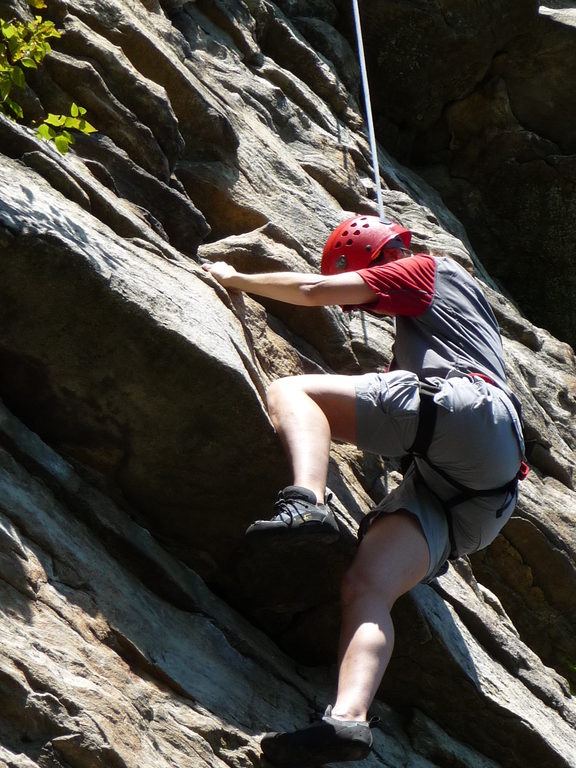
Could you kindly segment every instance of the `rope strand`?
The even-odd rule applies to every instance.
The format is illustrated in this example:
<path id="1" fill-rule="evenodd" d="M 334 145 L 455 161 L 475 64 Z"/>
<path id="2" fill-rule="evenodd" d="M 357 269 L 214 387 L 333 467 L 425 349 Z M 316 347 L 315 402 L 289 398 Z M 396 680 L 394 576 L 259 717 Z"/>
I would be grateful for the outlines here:
<path id="1" fill-rule="evenodd" d="M 368 78 L 366 66 L 358 0 L 352 0 L 354 13 L 357 42 L 365 105 L 366 113 L 366 117 L 371 151 L 379 214 L 380 220 L 385 221 L 381 188 L 379 166 L 370 97 Z"/>

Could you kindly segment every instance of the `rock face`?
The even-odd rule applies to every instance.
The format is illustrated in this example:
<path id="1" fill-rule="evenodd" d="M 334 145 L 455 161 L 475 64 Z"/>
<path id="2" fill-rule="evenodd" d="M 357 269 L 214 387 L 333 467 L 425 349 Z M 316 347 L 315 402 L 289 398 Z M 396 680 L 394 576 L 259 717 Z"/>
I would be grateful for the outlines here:
<path id="1" fill-rule="evenodd" d="M 317 269 L 322 245 L 330 230 L 351 211 L 376 212 L 370 153 L 358 104 L 358 76 L 344 4 L 309 0 L 164 0 L 50 0 L 43 13 L 65 31 L 43 69 L 34 74 L 26 100 L 41 111 L 64 112 L 72 100 L 86 107 L 99 134 L 79 138 L 66 156 L 0 114 L 0 637 L 0 764 L 16 768 L 260 766 L 258 736 L 262 731 L 304 725 L 333 695 L 339 578 L 354 552 L 354 533 L 362 516 L 399 478 L 395 466 L 335 444 L 329 478 L 344 535 L 340 545 L 305 562 L 288 552 L 279 561 L 245 549 L 242 532 L 252 519 L 269 516 L 276 490 L 291 478 L 264 406 L 265 385 L 280 375 L 318 371 L 354 373 L 387 366 L 393 325 L 334 308 L 306 310 L 226 293 L 199 267 L 199 258 L 224 259 L 246 270 Z M 502 327 L 511 384 L 523 400 L 533 470 L 522 486 L 517 515 L 489 549 L 457 564 L 431 585 L 420 586 L 395 606 L 398 647 L 373 710 L 382 719 L 367 766 L 576 767 L 576 533 L 576 369 L 573 348 L 528 320 L 496 287 L 491 275 L 501 277 L 480 240 L 478 255 L 470 248 L 490 204 L 519 228 L 509 233 L 510 266 L 532 268 L 527 229 L 491 191 L 495 186 L 537 220 L 551 184 L 532 181 L 524 199 L 523 169 L 534 164 L 570 189 L 571 132 L 552 109 L 564 98 L 569 112 L 571 63 L 560 54 L 570 41 L 572 8 L 538 10 L 533 3 L 363 4 L 368 39 L 382 39 L 394 87 L 375 89 L 382 142 L 417 137 L 425 170 L 419 176 L 379 150 L 385 211 L 413 230 L 417 249 L 449 255 L 477 273 Z M 549 326 L 570 291 L 573 272 L 561 273 L 563 292 L 538 297 L 538 317 Z M 484 201 L 476 209 L 455 206 L 454 162 Z M 549 205 L 549 232 L 568 239 L 571 208 Z M 24 0 L 0 1 L 2 19 L 31 14 Z M 443 56 L 429 69 L 433 28 Z M 432 181 L 466 223 L 466 230 L 427 182 Z M 401 46 L 410 43 L 422 58 L 406 59 Z M 528 66 L 535 51 L 550 67 Z M 523 151 L 530 145 L 542 160 L 536 164 Z M 443 144 L 447 124 L 456 140 Z"/>

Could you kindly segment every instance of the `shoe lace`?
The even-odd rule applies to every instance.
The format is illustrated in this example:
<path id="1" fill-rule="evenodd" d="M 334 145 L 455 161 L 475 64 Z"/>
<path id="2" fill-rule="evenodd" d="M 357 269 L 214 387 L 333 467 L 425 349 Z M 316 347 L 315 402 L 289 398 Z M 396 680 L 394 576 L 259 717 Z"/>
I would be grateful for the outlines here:
<path id="1" fill-rule="evenodd" d="M 304 500 L 290 499 L 286 499 L 282 497 L 274 503 L 274 509 L 276 513 L 273 519 L 284 516 L 288 517 L 291 523 L 293 522 L 295 517 L 303 517 L 301 509 L 299 505 Z"/>
<path id="2" fill-rule="evenodd" d="M 274 504 L 275 515 L 272 519 L 280 518 L 284 515 L 290 520 L 291 525 L 296 517 L 303 518 L 303 508 L 299 505 L 306 504 L 313 507 L 311 502 L 304 498 L 286 498 L 281 494 Z M 336 508 L 332 501 L 333 495 L 330 491 L 325 494 L 324 505 L 327 511 L 330 509 L 334 515 Z"/>

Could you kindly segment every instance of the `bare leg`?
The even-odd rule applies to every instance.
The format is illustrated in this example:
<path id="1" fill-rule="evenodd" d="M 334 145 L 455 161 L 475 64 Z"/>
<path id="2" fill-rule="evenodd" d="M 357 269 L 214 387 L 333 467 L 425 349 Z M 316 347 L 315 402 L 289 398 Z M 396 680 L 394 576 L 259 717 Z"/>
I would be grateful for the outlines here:
<path id="1" fill-rule="evenodd" d="M 340 666 L 337 699 L 333 709 L 332 717 L 347 720 L 365 720 L 370 706 L 379 686 L 393 650 L 394 630 L 390 612 L 396 599 L 420 582 L 427 572 L 429 565 L 429 550 L 418 519 L 401 510 L 398 514 L 383 516 L 373 524 L 362 541 L 355 559 L 344 580 L 340 648 Z"/>
<path id="2" fill-rule="evenodd" d="M 271 418 L 293 467 L 294 485 L 306 487 L 315 493 L 318 503 L 323 503 L 327 478 L 330 444 L 332 438 L 354 443 L 356 438 L 355 377 L 331 375 L 307 375 L 280 379 L 273 383 L 268 391 L 268 405 Z"/>

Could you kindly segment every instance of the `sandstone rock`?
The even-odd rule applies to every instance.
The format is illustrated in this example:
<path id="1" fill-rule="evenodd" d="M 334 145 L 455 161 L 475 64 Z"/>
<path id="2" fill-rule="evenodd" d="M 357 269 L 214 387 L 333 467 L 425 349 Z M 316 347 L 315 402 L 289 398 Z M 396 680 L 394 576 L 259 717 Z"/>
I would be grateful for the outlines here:
<path id="1" fill-rule="evenodd" d="M 571 765 L 575 710 L 561 678 L 555 677 L 528 652 L 519 650 L 514 633 L 502 625 L 485 636 L 477 623 L 486 626 L 487 616 L 494 609 L 487 605 L 481 593 L 475 596 L 464 580 L 452 574 L 438 579 L 438 589 L 448 600 L 440 600 L 437 591 L 421 585 L 410 594 L 423 624 L 414 631 L 414 616 L 409 616 L 412 632 L 408 634 L 403 648 L 397 650 L 385 686 L 388 696 L 399 703 L 413 705 L 413 687 L 418 688 L 420 705 L 424 712 L 452 734 L 467 730 L 468 742 L 483 754 L 504 764 L 513 765 L 521 754 L 527 759 L 544 764 Z M 480 692 L 485 706 L 483 721 L 469 722 L 469 706 Z M 436 667 L 436 656 L 447 645 L 451 649 L 449 667 Z M 407 698 L 401 680 L 411 679 L 410 693 Z M 419 663 L 426 648 L 426 664 L 423 670 Z M 444 584 L 450 584 L 453 578 L 459 583 L 444 590 Z M 551 715 L 547 723 L 540 715 L 545 711 Z M 396 621 L 406 629 L 402 615 Z M 529 723 L 539 721 L 538 729 Z M 493 651 L 492 641 L 498 649 Z"/>
<path id="2" fill-rule="evenodd" d="M 0 451 L 0 494 L 2 509 L 10 508 L 10 518 L 2 514 L 1 567 L 3 661 L 0 682 L 3 695 L 2 730 L 11 751 L 27 753 L 31 764 L 47 765 L 51 759 L 90 765 L 170 765 L 175 760 L 187 766 L 230 764 L 229 750 L 240 760 L 255 760 L 256 744 L 251 734 L 270 718 L 270 703 L 291 700 L 295 711 L 301 710 L 307 687 L 298 692 L 290 685 L 288 668 L 272 645 L 263 668 L 257 661 L 267 641 L 210 594 L 194 574 L 166 555 L 145 530 L 135 525 L 124 511 L 83 481 L 64 462 L 2 408 L 1 416 L 2 446 L 8 444 L 20 455 L 20 464 L 3 447 Z M 272 683 L 275 665 L 284 684 Z M 215 674 L 220 665 L 226 671 L 226 683 Z M 247 694 L 254 704 L 246 707 Z M 142 591 L 142 577 L 149 587 Z"/>
<path id="3" fill-rule="evenodd" d="M 33 424 L 61 450 L 119 481 L 130 502 L 138 506 L 144 501 L 149 513 L 169 524 L 163 532 L 185 548 L 187 537 L 197 553 L 202 552 L 201 538 L 214 534 L 224 546 L 227 538 L 216 510 L 228 507 L 230 495 L 243 500 L 233 508 L 246 525 L 258 504 L 265 504 L 265 483 L 256 474 L 251 481 L 235 458 L 247 434 L 252 434 L 253 447 L 263 451 L 262 458 L 253 462 L 256 468 L 267 458 L 270 468 L 269 483 L 275 486 L 274 455 L 279 456 L 257 391 L 252 386 L 258 375 L 240 322 L 223 303 L 211 319 L 207 309 L 214 291 L 197 268 L 160 260 L 147 250 L 117 238 L 111 231 L 55 192 L 37 176 L 9 160 L 10 184 L 2 183 L 2 219 L 10 234 L 4 234 L 4 248 L 12 250 L 13 258 L 2 260 L 4 393 L 16 410 L 26 409 Z M 180 326 L 192 342 L 178 351 L 166 343 Z M 245 377 L 248 384 L 244 397 L 229 397 L 235 376 Z M 231 450 L 228 470 L 221 465 L 221 437 L 224 433 Z M 146 360 L 136 340 L 142 332 L 149 335 L 151 357 Z M 205 482 L 213 466 L 221 478 L 210 502 L 210 483 Z M 127 404 L 138 422 L 143 416 L 150 426 L 141 432 L 124 410 Z M 155 434 L 161 441 L 174 440 L 172 449 L 153 447 L 149 435 Z M 192 509 L 199 511 L 202 535 L 190 528 Z M 192 411 L 185 417 L 180 399 L 171 388 L 180 388 Z M 111 364 L 110 353 L 120 361 L 128 379 L 121 385 L 116 362 Z M 34 210 L 27 209 L 26 189 L 35 188 Z M 49 233 L 41 254 L 36 244 L 42 232 Z M 214 401 L 210 407 L 201 392 L 209 392 Z M 171 287 L 156 291 L 166 276 Z M 234 432 L 241 443 L 232 450 Z M 75 307 L 75 319 L 63 319 Z M 124 272 L 132 260 L 133 275 Z M 201 482 L 193 481 L 195 465 Z M 147 310 L 142 302 L 147 294 L 150 302 Z M 211 523 L 204 516 L 212 507 Z M 223 369 L 215 362 L 228 359 Z M 62 322 L 69 330 L 62 334 Z"/>
<path id="4" fill-rule="evenodd" d="M 463 97 L 483 78 L 489 68 L 493 55 L 512 39 L 530 32 L 535 25 L 537 5 L 533 0 L 519 0 L 507 3 L 496 0 L 479 5 L 469 2 L 456 6 L 451 2 L 427 3 L 416 9 L 410 1 L 391 4 L 362 4 L 362 22 L 366 50 L 369 61 L 375 112 L 397 126 L 409 127 L 413 138 L 437 122 L 446 105 Z M 352 21 L 351 4 L 339 0 L 336 4 L 345 20 L 346 29 L 350 38 Z"/>
<path id="5" fill-rule="evenodd" d="M 111 92 L 118 93 L 124 106 L 130 110 L 134 116 L 132 123 L 136 118 L 151 131 L 163 153 L 170 169 L 184 149 L 184 142 L 180 133 L 178 123 L 164 89 L 160 87 L 151 79 L 142 77 L 138 71 L 132 66 L 120 47 L 110 44 L 103 36 L 96 33 L 78 19 L 70 14 L 64 17 L 62 45 L 58 47 L 71 56 L 90 60 L 95 68 L 102 73 Z M 142 167 L 150 169 L 145 157 Z M 101 131 L 110 136 L 114 135 L 102 127 Z M 53 72 L 59 76 L 59 67 L 53 67 Z M 168 177 L 160 177 L 167 181 Z"/>

